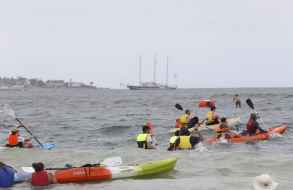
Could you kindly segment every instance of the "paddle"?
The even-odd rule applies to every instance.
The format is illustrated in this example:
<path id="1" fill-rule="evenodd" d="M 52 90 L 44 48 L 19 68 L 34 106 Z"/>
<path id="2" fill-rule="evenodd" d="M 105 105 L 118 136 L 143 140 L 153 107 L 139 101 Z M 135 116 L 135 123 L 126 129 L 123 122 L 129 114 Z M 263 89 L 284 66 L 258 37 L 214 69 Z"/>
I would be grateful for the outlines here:
<path id="1" fill-rule="evenodd" d="M 247 105 L 253 110 L 255 114 L 257 114 L 260 120 L 265 127 L 266 127 L 266 126 L 263 120 L 262 121 L 262 117 L 261 119 L 258 113 L 255 109 L 255 108 L 254 104 L 250 98 L 249 97 L 246 101 Z"/>
<path id="2" fill-rule="evenodd" d="M 23 127 L 35 140 L 40 146 L 40 147 L 44 149 L 49 149 L 47 150 L 54 148 L 55 146 L 54 144 L 50 144 L 50 143 L 43 144 L 39 141 L 37 137 L 33 135 L 33 134 L 22 122 L 19 118 L 17 118 L 15 113 L 13 109 L 7 104 L 5 104 L 3 108 L 3 112 L 9 116 L 17 121 L 20 125 L 19 127 Z"/>
<path id="3" fill-rule="evenodd" d="M 98 164 L 93 164 L 99 166 L 97 165 L 108 167 L 115 167 L 120 166 L 123 162 L 122 163 L 122 158 L 120 157 L 110 157 L 103 160 L 103 161 L 96 163 Z M 21 169 L 25 172 L 29 173 L 33 173 L 34 171 L 35 170 L 31 167 L 21 167 Z M 65 167 L 61 168 L 47 168 L 44 170 L 64 170 L 74 168 L 81 168 L 79 167 L 73 167 L 67 168 L 69 167 Z"/>
<path id="4" fill-rule="evenodd" d="M 175 106 L 176 109 L 183 111 L 184 110 L 182 106 L 180 104 L 176 103 Z"/>

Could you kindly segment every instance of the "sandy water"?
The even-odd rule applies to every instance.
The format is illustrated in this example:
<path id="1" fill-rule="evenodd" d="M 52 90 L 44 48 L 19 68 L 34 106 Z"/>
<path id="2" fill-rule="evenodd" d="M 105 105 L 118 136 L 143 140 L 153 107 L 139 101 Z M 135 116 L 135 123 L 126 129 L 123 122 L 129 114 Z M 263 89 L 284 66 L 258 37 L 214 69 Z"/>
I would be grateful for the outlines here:
<path id="1" fill-rule="evenodd" d="M 144 190 L 154 188 L 158 189 L 185 190 L 189 189 L 220 190 L 251 189 L 251 183 L 254 177 L 263 173 L 269 173 L 280 184 L 279 189 L 292 189 L 293 183 L 291 179 L 293 164 L 293 140 L 291 131 L 293 108 L 293 89 L 279 88 L 281 89 L 197 89 L 169 91 L 139 91 L 117 90 L 67 89 L 31 89 L 23 91 L 0 91 L 0 104 L 9 103 L 14 109 L 18 117 L 22 119 L 42 142 L 54 142 L 57 146 L 54 150 L 46 151 L 37 149 L 27 150 L 20 149 L 4 150 L 0 151 L 0 159 L 18 168 L 22 166 L 28 166 L 35 161 L 42 161 L 49 167 L 58 167 L 68 163 L 75 165 L 87 163 L 93 163 L 104 158 L 112 156 L 121 156 L 125 164 L 134 164 L 150 160 L 167 158 L 174 156 L 179 158 L 175 171 L 149 179 L 131 179 L 89 184 L 79 184 L 53 185 L 45 189 L 103 189 L 107 190 L 122 189 Z M 250 110 L 244 103 L 245 98 L 250 97 L 254 102 L 257 110 L 264 120 L 266 127 L 270 127 L 285 122 L 289 124 L 289 130 L 283 137 L 275 138 L 269 141 L 254 144 L 222 145 L 205 145 L 208 150 L 204 152 L 190 151 L 184 151 L 170 152 L 166 151 L 169 137 L 167 132 L 174 124 L 174 120 L 182 113 L 174 108 L 174 103 L 179 103 L 202 117 L 207 111 L 198 109 L 197 102 L 199 98 L 213 96 L 217 101 L 218 114 L 225 116 L 241 115 L 242 123 L 246 122 Z M 136 149 L 135 135 L 141 131 L 141 125 L 150 119 L 155 126 L 156 133 L 159 146 L 157 150 L 147 151 Z M 240 111 L 235 109 L 231 99 L 235 93 L 239 93 L 243 101 L 243 107 Z M 14 185 L 13 189 L 31 189 L 30 185 L 26 183 Z M 2 126 L 0 138 L 2 144 L 7 128 Z M 205 133 L 209 137 L 212 133 Z"/>

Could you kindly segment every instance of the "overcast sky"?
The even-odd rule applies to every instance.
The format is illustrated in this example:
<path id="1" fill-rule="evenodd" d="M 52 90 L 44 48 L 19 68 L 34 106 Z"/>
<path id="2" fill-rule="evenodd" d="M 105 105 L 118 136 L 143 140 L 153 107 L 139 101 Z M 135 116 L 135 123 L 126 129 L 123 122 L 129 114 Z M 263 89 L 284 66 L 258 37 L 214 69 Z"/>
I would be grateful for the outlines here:
<path id="1" fill-rule="evenodd" d="M 87 82 L 93 81 L 99 86 L 115 88 L 119 88 L 121 83 L 138 83 L 138 55 L 142 55 L 143 75 L 143 81 L 152 81 L 153 59 L 153 54 L 158 53 L 158 67 L 157 78 L 159 82 L 165 81 L 166 56 L 170 57 L 169 65 L 170 75 L 169 80 L 183 88 L 211 87 L 284 86 L 293 86 L 293 0 L 287 0 L 156 0 L 88 0 L 12 1 L 1 0 L 0 5 L 0 76 L 21 76 L 45 79 L 61 79 Z"/>

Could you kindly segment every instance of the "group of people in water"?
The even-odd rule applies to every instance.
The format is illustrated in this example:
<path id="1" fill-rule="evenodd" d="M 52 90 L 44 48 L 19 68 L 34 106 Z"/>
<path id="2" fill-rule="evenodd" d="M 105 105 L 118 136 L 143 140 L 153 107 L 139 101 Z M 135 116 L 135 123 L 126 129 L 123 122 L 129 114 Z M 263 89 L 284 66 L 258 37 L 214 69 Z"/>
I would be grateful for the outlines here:
<path id="1" fill-rule="evenodd" d="M 210 109 L 207 114 L 205 120 L 204 118 L 201 122 L 198 117 L 192 114 L 189 110 L 185 110 L 184 114 L 177 118 L 175 128 L 178 130 L 170 137 L 168 151 L 173 151 L 183 149 L 194 149 L 196 145 L 205 140 L 199 130 L 203 123 L 208 126 L 218 124 L 220 125 L 214 129 L 216 133 L 215 137 L 218 139 L 222 138 L 227 139 L 234 135 L 238 135 L 230 127 L 225 117 L 220 118 L 216 111 L 216 107 L 214 102 L 209 102 L 208 106 Z M 35 186 L 46 186 L 56 182 L 52 174 L 45 170 L 44 164 L 40 162 L 31 164 L 34 171 L 33 173 L 27 173 L 22 171 L 18 171 L 12 167 L 0 161 L 0 187 L 11 187 L 14 183 L 28 181 Z M 142 128 L 142 133 L 138 134 L 136 139 L 138 148 L 149 149 L 155 149 L 157 145 L 154 132 L 154 128 L 151 122 L 147 122 Z M 11 130 L 7 138 L 7 142 L 6 146 L 11 148 L 15 147 L 26 148 L 32 148 L 33 146 L 30 138 L 24 138 L 20 136 L 18 128 L 25 127 L 21 125 Z M 258 122 L 258 115 L 252 112 L 246 126 L 246 130 L 240 133 L 242 135 L 247 135 L 252 136 L 258 133 L 267 132 L 261 128 Z M 238 94 L 233 99 L 237 108 L 241 108 L 241 102 Z"/>
<path id="2" fill-rule="evenodd" d="M 232 136 L 246 135 L 253 136 L 259 133 L 264 133 L 268 132 L 261 128 L 258 122 L 258 117 L 257 113 L 251 113 L 248 121 L 246 125 L 246 129 L 240 133 L 238 133 L 231 129 L 228 123 L 227 118 L 224 117 L 220 118 L 216 111 L 216 107 L 214 102 L 208 102 L 207 106 L 211 109 L 208 111 L 205 119 L 200 122 L 198 116 L 192 116 L 190 110 L 185 110 L 185 113 L 179 117 L 176 121 L 175 132 L 171 137 L 169 141 L 169 145 L 168 150 L 172 151 L 180 149 L 194 149 L 196 145 L 204 140 L 202 135 L 199 130 L 204 123 L 206 126 L 218 124 L 219 125 L 214 129 L 216 139 L 222 139 L 229 140 Z M 151 133 L 150 122 L 142 127 L 142 132 L 138 135 L 136 140 L 137 142 L 138 148 L 151 149 L 157 148 L 156 147 L 153 142 L 154 137 L 154 133 Z M 241 108 L 241 101 L 239 95 L 235 95 L 233 99 L 235 103 L 236 108 Z"/>

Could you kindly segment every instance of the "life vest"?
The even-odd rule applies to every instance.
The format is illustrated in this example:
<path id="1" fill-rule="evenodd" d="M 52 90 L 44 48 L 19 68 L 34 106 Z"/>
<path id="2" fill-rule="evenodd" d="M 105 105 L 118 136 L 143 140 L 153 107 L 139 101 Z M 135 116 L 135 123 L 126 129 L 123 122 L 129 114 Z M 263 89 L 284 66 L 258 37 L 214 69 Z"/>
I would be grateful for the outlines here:
<path id="1" fill-rule="evenodd" d="M 255 130 L 254 123 L 253 119 L 251 117 L 248 122 L 246 128 L 247 126 L 247 131 L 254 131 Z"/>
<path id="2" fill-rule="evenodd" d="M 15 135 L 11 134 L 10 134 L 8 138 L 8 144 L 12 146 L 14 146 L 18 144 L 18 134 L 13 134 Z"/>
<path id="3" fill-rule="evenodd" d="M 170 144 L 174 144 L 178 138 L 178 136 L 172 136 L 169 141 Z"/>
<path id="4" fill-rule="evenodd" d="M 213 111 L 209 111 L 207 114 L 207 122 L 213 122 L 214 120 L 214 112 Z"/>
<path id="5" fill-rule="evenodd" d="M 49 176 L 47 172 L 45 171 L 41 171 L 39 172 L 34 172 L 32 175 L 31 184 L 35 186 L 46 186 L 50 184 L 49 180 Z"/>
<path id="6" fill-rule="evenodd" d="M 148 149 L 148 146 L 147 139 L 149 135 L 150 134 L 144 133 L 140 134 L 139 134 L 136 139 L 138 146 L 138 148 L 143 148 Z"/>
<path id="7" fill-rule="evenodd" d="M 214 129 L 215 132 L 220 133 L 227 132 L 231 130 L 227 127 L 222 127 L 222 123 L 220 126 Z"/>
<path id="8" fill-rule="evenodd" d="M 191 149 L 192 147 L 191 143 L 190 142 L 190 136 L 180 136 L 179 139 L 180 137 L 180 141 L 179 148 L 182 149 Z"/>
<path id="9" fill-rule="evenodd" d="M 179 118 L 180 123 L 183 125 L 187 124 L 189 120 L 189 115 L 185 114 L 183 115 Z"/>
<path id="10" fill-rule="evenodd" d="M 149 134 L 143 133 L 141 134 L 139 134 L 136 139 L 137 142 L 146 142 L 147 140 L 147 138 Z"/>
<path id="11" fill-rule="evenodd" d="M 5 166 L 0 167 L 0 188 L 7 188 L 13 186 L 14 182 L 14 176 L 15 172 L 14 169 L 8 166 L 4 165 Z"/>

